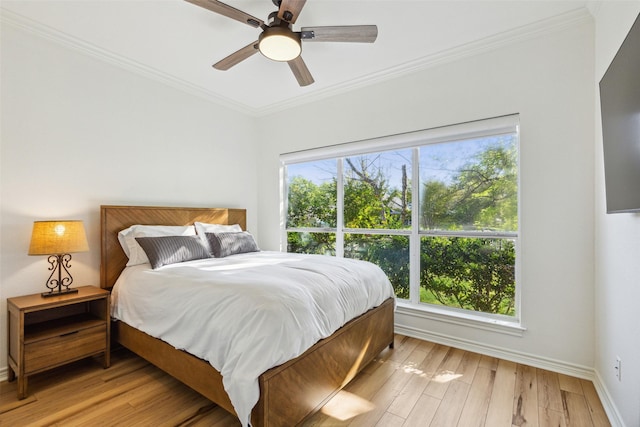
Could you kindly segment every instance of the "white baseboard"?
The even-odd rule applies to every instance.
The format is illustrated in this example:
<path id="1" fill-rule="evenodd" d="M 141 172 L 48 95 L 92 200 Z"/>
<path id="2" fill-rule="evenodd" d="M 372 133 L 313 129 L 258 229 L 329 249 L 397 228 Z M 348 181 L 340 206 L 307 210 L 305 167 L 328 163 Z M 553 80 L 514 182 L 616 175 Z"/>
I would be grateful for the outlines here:
<path id="1" fill-rule="evenodd" d="M 596 369 L 593 382 L 599 397 L 607 415 L 612 426 L 613 427 L 626 427 L 626 426 L 619 412 L 601 378 L 600 374 Z"/>
<path id="2" fill-rule="evenodd" d="M 548 358 L 543 358 L 538 356 L 489 345 L 475 341 L 463 339 L 420 329 L 396 324 L 395 329 L 396 333 L 445 345 L 490 356 L 547 370 L 593 381 L 595 376 L 593 368 L 565 362 Z"/>
<path id="3" fill-rule="evenodd" d="M 399 334 L 436 343 L 502 359 L 542 369 L 592 381 L 612 427 L 626 427 L 618 411 L 598 373 L 593 368 L 529 354 L 497 347 L 474 341 L 454 337 L 406 326 L 395 324 L 395 332 Z"/>
<path id="4" fill-rule="evenodd" d="M 8 367 L 5 367 L 0 369 L 0 382 L 3 381 L 7 381 L 8 379 Z"/>

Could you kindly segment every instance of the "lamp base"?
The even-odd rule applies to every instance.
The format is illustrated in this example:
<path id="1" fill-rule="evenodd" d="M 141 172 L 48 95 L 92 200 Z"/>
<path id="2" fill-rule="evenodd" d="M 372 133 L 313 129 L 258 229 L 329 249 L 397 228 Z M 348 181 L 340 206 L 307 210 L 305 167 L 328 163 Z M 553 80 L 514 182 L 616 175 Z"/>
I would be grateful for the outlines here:
<path id="1" fill-rule="evenodd" d="M 78 293 L 78 290 L 74 288 L 66 288 L 68 289 L 45 292 L 41 293 L 41 296 L 44 297 L 60 296 L 68 294 Z"/>

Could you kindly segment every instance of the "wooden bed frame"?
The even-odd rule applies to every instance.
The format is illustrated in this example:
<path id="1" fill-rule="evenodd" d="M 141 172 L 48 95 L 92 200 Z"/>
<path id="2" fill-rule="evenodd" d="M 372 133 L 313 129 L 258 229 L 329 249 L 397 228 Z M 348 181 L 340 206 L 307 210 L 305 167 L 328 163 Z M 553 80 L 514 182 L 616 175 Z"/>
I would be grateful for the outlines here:
<path id="1" fill-rule="evenodd" d="M 274 427 L 298 425 L 307 417 L 318 410 L 352 379 L 386 347 L 393 347 L 394 331 L 394 304 L 392 299 L 388 299 L 381 305 L 352 320 L 329 337 L 318 342 L 300 356 L 265 372 L 259 377 L 260 399 L 252 411 L 251 420 L 252 427 Z M 245 209 L 156 207 L 142 206 L 101 206 L 101 287 L 107 289 L 112 287 L 125 266 L 127 259 L 118 242 L 117 232 L 134 224 L 159 225 L 190 225 L 196 221 L 223 224 L 239 224 L 246 229 L 246 213 Z M 122 322 L 115 322 L 112 334 L 119 343 L 186 384 L 234 415 L 235 411 L 223 386 L 221 374 L 207 362 L 188 353 L 177 349 Z"/>

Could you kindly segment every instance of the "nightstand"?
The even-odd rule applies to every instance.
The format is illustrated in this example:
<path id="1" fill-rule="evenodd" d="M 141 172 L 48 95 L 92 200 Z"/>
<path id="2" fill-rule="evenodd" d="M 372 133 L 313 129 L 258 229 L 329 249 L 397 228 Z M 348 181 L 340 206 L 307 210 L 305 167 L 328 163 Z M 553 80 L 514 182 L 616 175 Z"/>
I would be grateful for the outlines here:
<path id="1" fill-rule="evenodd" d="M 7 299 L 8 318 L 8 381 L 18 380 L 18 399 L 24 399 L 27 394 L 27 380 L 28 376 L 86 357 L 103 354 L 103 365 L 106 369 L 110 364 L 110 293 L 106 290 L 91 286 L 78 287 L 78 293 L 44 298 L 39 294 L 16 297 Z"/>

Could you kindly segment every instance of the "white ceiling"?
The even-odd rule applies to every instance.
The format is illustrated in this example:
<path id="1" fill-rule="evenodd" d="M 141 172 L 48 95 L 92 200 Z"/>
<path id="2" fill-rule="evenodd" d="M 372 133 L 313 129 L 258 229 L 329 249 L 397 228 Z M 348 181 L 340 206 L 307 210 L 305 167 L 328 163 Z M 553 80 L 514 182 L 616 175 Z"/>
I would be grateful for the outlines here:
<path id="1" fill-rule="evenodd" d="M 298 30 L 302 26 L 377 24 L 379 35 L 375 44 L 343 43 L 303 43 L 303 57 L 315 80 L 311 86 L 299 87 L 287 64 L 272 62 L 258 53 L 227 71 L 214 70 L 212 64 L 257 39 L 259 30 L 181 0 L 1 0 L 2 24 L 17 26 L 115 64 L 250 114 L 260 115 L 390 78 L 447 60 L 485 50 L 515 40 L 560 28 L 586 16 L 588 1 L 534 0 L 471 1 L 397 0 L 308 0 L 294 28 Z M 276 9 L 271 0 L 226 0 L 227 4 L 267 21 L 268 14 Z"/>

